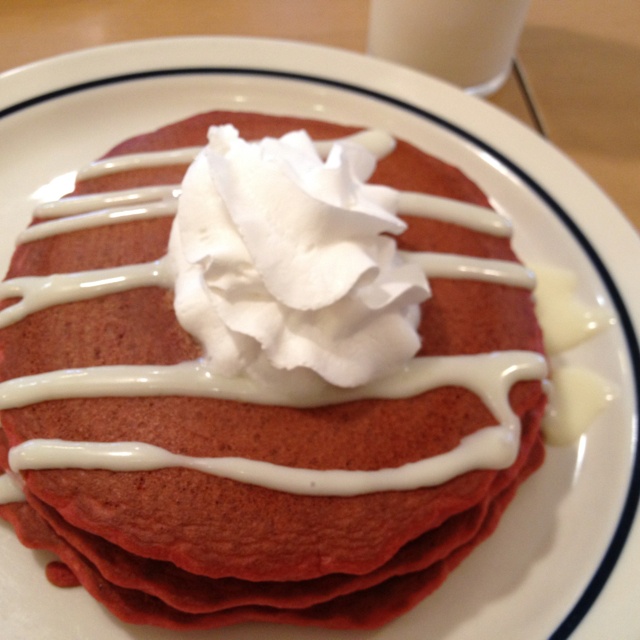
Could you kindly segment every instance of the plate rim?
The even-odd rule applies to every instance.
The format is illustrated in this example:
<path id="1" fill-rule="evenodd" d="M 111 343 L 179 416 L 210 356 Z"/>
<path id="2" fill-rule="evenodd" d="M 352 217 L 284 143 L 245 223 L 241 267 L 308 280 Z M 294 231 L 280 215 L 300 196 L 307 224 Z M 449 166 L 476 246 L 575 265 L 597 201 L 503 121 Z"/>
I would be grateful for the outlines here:
<path id="1" fill-rule="evenodd" d="M 619 234 L 625 227 L 634 229 L 595 183 L 552 145 L 507 114 L 440 81 L 398 66 L 355 53 L 324 46 L 288 41 L 243 37 L 195 36 L 125 42 L 72 52 L 29 64 L 0 74 L 0 87 L 10 87 L 4 96 L 23 96 L 11 105 L 0 97 L 0 120 L 22 110 L 62 95 L 101 85 L 148 77 L 190 73 L 249 74 L 315 82 L 366 95 L 428 118 L 471 141 L 474 145 L 488 151 L 508 167 L 543 199 L 569 229 L 596 268 L 613 300 L 624 328 L 625 344 L 635 375 L 636 413 L 640 394 L 640 352 L 635 324 L 640 316 L 610 272 L 586 233 L 566 212 L 568 202 L 573 200 L 562 190 L 558 199 L 553 187 L 545 186 L 548 180 L 538 181 L 535 171 L 512 160 L 513 146 L 505 143 L 506 137 L 515 133 L 518 140 L 525 139 L 536 153 L 541 153 L 573 181 L 577 182 L 605 207 L 617 214 L 614 218 Z M 623 509 L 611 541 L 596 573 L 574 607 L 550 637 L 554 640 L 569 637 L 590 611 L 609 580 L 632 532 L 640 494 L 640 464 L 637 445 L 633 454 L 632 471 Z M 253 53 L 266 47 L 276 54 L 278 64 L 252 66 L 253 54 L 242 64 L 238 63 L 238 51 L 245 50 Z M 445 116 L 441 108 L 419 106 L 420 96 L 431 89 L 444 96 L 443 105 L 463 105 Z M 346 62 L 338 78 L 311 72 L 319 55 L 321 59 L 342 60 Z M 350 81 L 349 63 L 384 71 L 376 82 Z M 380 86 L 390 72 L 404 85 L 408 79 L 418 84 L 407 96 L 406 85 L 399 95 L 392 87 L 383 91 Z M 179 60 L 164 65 L 148 56 L 159 48 L 177 47 Z M 497 121 L 503 125 L 503 134 L 490 143 L 483 138 L 484 129 Z M 101 76 L 74 83 L 92 67 L 86 61 L 97 63 Z M 481 113 L 475 122 L 465 122 L 460 110 L 470 108 Z M 115 74 L 109 62 L 115 57 L 125 58 L 122 70 Z M 294 64 L 284 65 L 284 58 L 301 49 L 311 56 L 293 56 Z M 38 93 L 37 85 L 45 74 L 50 88 L 43 93 Z M 130 50 L 144 51 L 143 60 L 121 55 Z M 72 74 L 54 74 L 52 70 L 70 67 Z M 600 585 L 594 585 L 597 576 L 606 576 Z M 226 48 L 226 54 L 221 61 L 215 57 Z M 194 66 L 184 66 L 185 61 L 200 62 Z M 620 268 L 616 262 L 614 273 Z"/>

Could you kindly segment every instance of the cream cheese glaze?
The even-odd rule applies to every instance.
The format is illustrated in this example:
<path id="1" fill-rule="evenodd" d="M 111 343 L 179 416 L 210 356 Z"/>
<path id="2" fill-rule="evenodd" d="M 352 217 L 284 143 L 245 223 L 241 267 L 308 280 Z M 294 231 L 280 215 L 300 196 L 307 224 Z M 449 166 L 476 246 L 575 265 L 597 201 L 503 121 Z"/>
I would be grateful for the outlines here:
<path id="1" fill-rule="evenodd" d="M 584 304 L 577 294 L 578 282 L 576 274 L 566 269 L 546 265 L 535 267 L 537 282 L 535 295 L 537 316 L 542 327 L 546 352 L 552 361 L 553 379 L 544 383 L 549 400 L 542 426 L 546 442 L 556 446 L 573 444 L 583 435 L 596 418 L 619 394 L 614 384 L 587 368 L 565 364 L 562 354 L 614 324 L 615 318 L 611 310 L 602 304 L 598 306 Z"/>
<path id="2" fill-rule="evenodd" d="M 18 474 L 14 474 L 13 472 L 7 472 L 0 476 L 0 504 L 7 504 L 24 501 L 25 497 Z"/>
<path id="3" fill-rule="evenodd" d="M 98 443 L 68 442 L 57 440 L 32 440 L 10 449 L 9 460 L 12 471 L 58 467 L 91 469 L 99 468 L 117 471 L 145 470 L 179 466 L 291 493 L 311 495 L 357 495 L 384 490 L 407 490 L 440 484 L 470 469 L 501 469 L 510 466 L 517 456 L 519 440 L 519 420 L 508 403 L 508 391 L 516 381 L 542 378 L 546 373 L 546 365 L 542 356 L 528 352 L 505 352 L 485 355 L 414 359 L 403 380 L 390 380 L 358 390 L 357 397 L 403 397 L 452 383 L 462 385 L 476 393 L 499 420 L 499 424 L 485 428 L 463 439 L 458 447 L 448 452 L 394 469 L 363 471 L 295 469 L 264 462 L 233 457 L 201 458 L 173 454 L 160 448 L 140 442 Z M 262 389 L 256 388 L 253 393 L 234 395 L 235 382 L 225 377 L 212 384 L 210 379 L 200 378 L 200 385 L 188 376 L 189 369 L 173 370 L 169 379 L 151 386 L 145 385 L 147 393 L 174 392 L 179 382 L 192 393 L 252 402 L 286 402 L 287 398 L 261 397 Z M 119 396 L 125 388 L 133 395 L 144 395 L 133 379 L 127 380 L 116 373 L 113 379 Z M 353 390 L 335 388 L 328 400 L 339 402 L 353 399 Z M 73 381 L 77 388 L 91 389 L 91 384 L 82 379 Z M 68 389 L 60 396 L 67 397 Z"/>
<path id="4" fill-rule="evenodd" d="M 267 386 L 241 372 L 224 376 L 206 360 L 167 367 L 141 366 L 102 367 L 52 372 L 0 383 L 0 408 L 18 407 L 48 399 L 110 395 L 159 395 L 166 394 L 203 395 L 248 401 L 308 406 L 368 397 L 403 397 L 442 385 L 462 385 L 477 394 L 497 418 L 498 424 L 481 430 L 447 453 L 396 469 L 373 471 L 319 471 L 285 468 L 253 461 L 223 458 L 215 460 L 180 457 L 142 443 L 114 443 L 115 453 L 99 443 L 66 443 L 58 441 L 31 441 L 10 450 L 12 470 L 81 466 L 119 469 L 123 460 L 131 460 L 130 470 L 180 465 L 211 473 L 230 474 L 237 480 L 310 495 L 335 495 L 337 483 L 353 494 L 436 485 L 466 471 L 479 468 L 505 468 L 515 460 L 519 446 L 520 423 L 508 404 L 509 389 L 519 380 L 543 379 L 548 375 L 545 359 L 535 352 L 502 352 L 461 357 L 411 358 L 367 382 L 340 387 L 321 380 L 321 385 L 295 387 L 290 384 Z M 43 278 L 16 278 L 0 285 L 0 298 L 22 297 L 20 301 L 0 313 L 0 326 L 6 326 L 43 307 L 142 286 L 174 286 L 175 275 L 165 259 L 155 263 Z M 34 226 L 45 234 L 63 233 L 94 224 L 115 224 L 134 215 L 149 216 L 173 214 L 179 190 L 170 184 L 165 188 L 141 189 L 65 199 L 39 208 L 37 216 L 52 219 Z M 509 236 L 512 228 L 504 218 L 491 210 L 422 194 L 392 193 L 385 189 L 381 193 L 385 204 L 373 203 L 387 230 L 397 224 L 387 202 L 395 198 L 402 210 L 415 215 L 431 216 L 493 235 Z M 517 263 L 457 256 L 402 254 L 392 258 L 431 276 L 479 279 L 505 285 L 532 289 L 536 281 L 530 271 Z M 187 162 L 198 154 L 192 148 L 108 159 L 78 173 L 80 177 L 94 176 L 135 167 L 174 164 L 177 158 Z M 393 148 L 393 138 L 380 132 L 365 132 L 350 141 L 362 158 L 362 147 L 380 157 Z M 26 243 L 39 236 L 26 233 L 20 239 Z M 360 182 L 367 171 L 359 170 Z"/>
<path id="5" fill-rule="evenodd" d="M 561 446 L 573 444 L 584 434 L 587 428 L 607 405 L 620 394 L 612 383 L 590 369 L 576 366 L 562 366 L 554 369 L 553 381 L 548 384 L 547 392 L 550 402 L 542 424 L 545 441 L 552 445 Z"/>
<path id="6" fill-rule="evenodd" d="M 545 327 L 544 338 L 546 351 L 552 355 L 568 350 L 614 323 L 612 311 L 604 306 L 588 306 L 577 297 L 578 276 L 570 270 L 547 266 L 535 266 L 537 278 L 536 301 L 536 312 L 541 325 Z"/>

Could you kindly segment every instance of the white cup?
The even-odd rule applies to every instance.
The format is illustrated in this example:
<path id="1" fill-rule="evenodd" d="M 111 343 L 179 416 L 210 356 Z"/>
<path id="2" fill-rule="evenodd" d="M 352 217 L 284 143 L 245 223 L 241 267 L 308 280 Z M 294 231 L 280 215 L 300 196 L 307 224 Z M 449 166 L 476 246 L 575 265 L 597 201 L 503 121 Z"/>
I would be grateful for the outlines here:
<path id="1" fill-rule="evenodd" d="M 531 0 L 371 0 L 368 42 L 368 52 L 375 56 L 385 58 L 420 70 L 448 81 L 471 93 L 484 96 L 497 91 L 508 77 L 527 12 Z"/>

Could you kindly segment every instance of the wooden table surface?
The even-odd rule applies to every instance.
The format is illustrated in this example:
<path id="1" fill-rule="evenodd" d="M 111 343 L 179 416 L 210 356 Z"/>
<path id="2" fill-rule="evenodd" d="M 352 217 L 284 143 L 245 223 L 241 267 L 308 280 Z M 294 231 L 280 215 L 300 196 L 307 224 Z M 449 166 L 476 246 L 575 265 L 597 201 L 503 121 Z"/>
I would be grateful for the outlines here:
<path id="1" fill-rule="evenodd" d="M 532 0 L 513 73 L 504 87 L 488 100 L 542 133 L 567 154 L 595 180 L 640 230 L 640 27 L 640 3 L 635 0 Z M 0 72 L 56 54 L 120 41 L 163 36 L 215 34 L 272 37 L 318 43 L 363 52 L 366 47 L 368 0 L 104 0 L 0 0 Z"/>

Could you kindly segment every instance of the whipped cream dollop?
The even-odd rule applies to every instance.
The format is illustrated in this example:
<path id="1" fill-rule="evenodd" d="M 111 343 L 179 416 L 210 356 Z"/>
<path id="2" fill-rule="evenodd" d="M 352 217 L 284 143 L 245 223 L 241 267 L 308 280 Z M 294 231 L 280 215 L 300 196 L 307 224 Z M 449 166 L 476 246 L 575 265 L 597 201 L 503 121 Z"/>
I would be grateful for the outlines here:
<path id="1" fill-rule="evenodd" d="M 415 355 L 421 343 L 417 330 L 420 303 L 431 294 L 422 268 L 403 259 L 392 236 L 402 233 L 407 226 L 396 214 L 398 192 L 385 186 L 366 184 L 376 167 L 376 157 L 363 146 L 350 140 L 336 142 L 323 160 L 306 131 L 293 131 L 278 139 L 266 138 L 256 142 L 244 141 L 235 128 L 230 125 L 210 128 L 207 145 L 187 170 L 170 239 L 168 257 L 175 279 L 175 310 L 180 324 L 202 344 L 208 368 L 224 376 L 247 376 L 271 383 L 287 379 L 317 379 L 340 387 L 355 387 L 396 371 Z"/>

